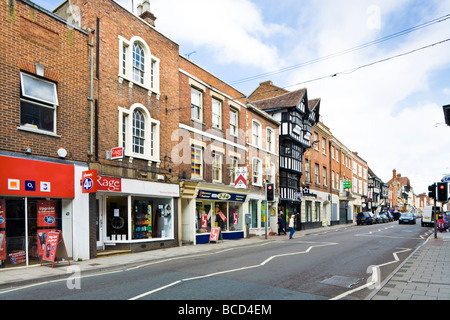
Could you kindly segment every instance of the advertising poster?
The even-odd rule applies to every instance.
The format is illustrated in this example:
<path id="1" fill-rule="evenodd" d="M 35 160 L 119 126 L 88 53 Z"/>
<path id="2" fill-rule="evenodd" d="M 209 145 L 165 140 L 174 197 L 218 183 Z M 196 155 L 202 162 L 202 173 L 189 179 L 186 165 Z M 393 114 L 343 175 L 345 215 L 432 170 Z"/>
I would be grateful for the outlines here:
<path id="1" fill-rule="evenodd" d="M 5 199 L 0 199 L 0 260 L 6 260 L 6 237 L 5 230 L 6 226 Z"/>
<path id="2" fill-rule="evenodd" d="M 37 225 L 39 227 L 55 227 L 56 225 L 56 205 L 55 201 L 47 200 L 40 200 L 38 201 L 37 202 L 37 220 L 38 218 Z"/>
<path id="3" fill-rule="evenodd" d="M 219 239 L 220 227 L 213 227 L 211 228 L 210 241 L 215 241 L 216 243 Z"/>
<path id="4" fill-rule="evenodd" d="M 59 232 L 50 232 L 47 234 L 47 238 L 45 244 L 44 251 L 43 260 L 51 261 L 55 261 L 57 246 L 58 248 L 59 236 Z"/>
<path id="5" fill-rule="evenodd" d="M 41 257 L 42 257 L 43 253 L 44 253 L 47 236 L 48 233 L 50 232 L 54 232 L 57 230 L 51 229 L 52 230 L 46 229 L 38 229 L 37 232 L 37 242 L 38 256 Z"/>
<path id="6" fill-rule="evenodd" d="M 57 231 L 48 231 L 41 262 L 42 266 L 43 261 L 51 261 L 53 268 L 55 260 L 59 257 L 59 258 L 66 257 L 69 264 L 70 265 L 69 257 L 68 257 L 66 248 L 64 242 L 63 237 L 60 231 L 56 230 Z"/>
<path id="7" fill-rule="evenodd" d="M 6 260 L 6 246 L 5 231 L 0 231 L 0 260 Z"/>

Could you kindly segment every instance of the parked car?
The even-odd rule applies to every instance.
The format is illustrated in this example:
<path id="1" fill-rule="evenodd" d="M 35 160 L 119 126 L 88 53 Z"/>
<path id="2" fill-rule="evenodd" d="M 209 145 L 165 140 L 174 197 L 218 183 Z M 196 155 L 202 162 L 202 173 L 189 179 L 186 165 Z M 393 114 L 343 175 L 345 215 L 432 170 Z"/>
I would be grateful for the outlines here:
<path id="1" fill-rule="evenodd" d="M 379 214 L 373 214 L 374 223 L 383 223 L 383 221 Z"/>
<path id="2" fill-rule="evenodd" d="M 385 214 L 389 221 L 390 222 L 394 221 L 393 215 L 389 212 L 387 211 L 385 212 L 381 212 L 384 214 Z"/>
<path id="3" fill-rule="evenodd" d="M 369 224 L 373 224 L 373 220 L 371 212 L 359 212 L 357 215 L 357 225 Z"/>
<path id="4" fill-rule="evenodd" d="M 416 219 L 412 213 L 403 213 L 399 219 L 399 224 L 406 224 L 404 223 L 412 224 L 416 224 Z"/>
<path id="5" fill-rule="evenodd" d="M 389 222 L 389 219 L 386 214 L 382 213 L 379 215 L 383 223 L 385 223 Z"/>

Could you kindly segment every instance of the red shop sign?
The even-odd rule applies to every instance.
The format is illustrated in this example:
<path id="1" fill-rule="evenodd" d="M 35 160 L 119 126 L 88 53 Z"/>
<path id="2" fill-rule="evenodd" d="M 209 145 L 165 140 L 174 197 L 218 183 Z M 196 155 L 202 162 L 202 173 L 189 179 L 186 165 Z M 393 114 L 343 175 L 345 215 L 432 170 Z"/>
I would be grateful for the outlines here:
<path id="1" fill-rule="evenodd" d="M 100 191 L 121 192 L 121 178 L 108 177 L 104 176 L 98 176 L 97 183 L 97 190 Z"/>

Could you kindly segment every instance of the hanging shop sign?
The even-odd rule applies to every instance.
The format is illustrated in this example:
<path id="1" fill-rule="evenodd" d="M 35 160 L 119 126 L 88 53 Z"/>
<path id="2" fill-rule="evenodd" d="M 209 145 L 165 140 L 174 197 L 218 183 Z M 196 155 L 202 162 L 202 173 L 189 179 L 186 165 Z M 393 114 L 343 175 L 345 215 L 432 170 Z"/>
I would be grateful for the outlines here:
<path id="1" fill-rule="evenodd" d="M 222 192 L 218 192 L 203 190 L 199 190 L 198 192 L 197 199 L 210 200 L 220 201 L 237 202 L 245 202 L 247 196 L 246 195 L 230 193 Z"/>
<path id="2" fill-rule="evenodd" d="M 45 247 L 41 262 L 41 266 L 44 261 L 52 261 L 52 268 L 53 268 L 55 260 L 57 261 L 57 259 L 65 256 L 70 266 L 70 262 L 64 242 L 63 237 L 60 231 L 56 230 L 57 231 L 52 231 L 48 232 L 45 244 Z"/>
<path id="3" fill-rule="evenodd" d="M 124 148 L 122 147 L 119 147 L 111 149 L 111 160 L 123 159 L 124 155 Z"/>
<path id="4" fill-rule="evenodd" d="M 246 189 L 247 187 L 247 167 L 237 167 L 235 177 L 236 175 L 235 184 L 235 188 L 238 189 Z"/>
<path id="5" fill-rule="evenodd" d="M 90 171 L 86 171 L 82 172 L 82 179 L 81 183 L 82 187 L 82 193 L 93 193 L 97 192 L 97 170 L 88 170 Z"/>

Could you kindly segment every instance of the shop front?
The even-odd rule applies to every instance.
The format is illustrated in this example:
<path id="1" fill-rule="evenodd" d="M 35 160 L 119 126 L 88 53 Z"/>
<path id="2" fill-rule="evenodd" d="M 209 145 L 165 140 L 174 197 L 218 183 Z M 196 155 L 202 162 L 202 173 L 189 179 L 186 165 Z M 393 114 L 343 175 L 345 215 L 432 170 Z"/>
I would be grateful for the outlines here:
<path id="1" fill-rule="evenodd" d="M 97 230 L 96 234 L 97 250 L 109 249 L 120 250 L 143 251 L 178 245 L 177 236 L 177 218 L 175 214 L 178 210 L 179 185 L 104 176 L 98 175 L 97 180 L 97 192 L 96 196 L 97 206 Z"/>
<path id="2" fill-rule="evenodd" d="M 0 268 L 22 267 L 41 263 L 47 235 L 51 231 L 60 230 L 63 237 L 69 258 L 88 258 L 88 246 L 83 247 L 82 235 L 88 236 L 82 230 L 88 225 L 83 223 L 83 217 L 80 213 L 80 223 L 74 228 L 74 209 L 76 205 L 80 212 L 88 208 L 88 199 L 75 191 L 75 177 L 80 175 L 85 167 L 82 165 L 53 162 L 9 156 L 0 156 Z"/>
<path id="3" fill-rule="evenodd" d="M 222 240 L 230 240 L 241 239 L 245 237 L 246 227 L 245 221 L 247 194 L 247 190 L 236 189 L 231 187 L 215 187 L 206 183 L 196 183 L 188 185 L 184 184 L 184 198 L 182 198 L 182 238 L 185 243 L 199 244 L 210 243 L 211 228 L 219 226 L 221 233 Z M 188 198 L 187 194 L 191 194 Z"/>

